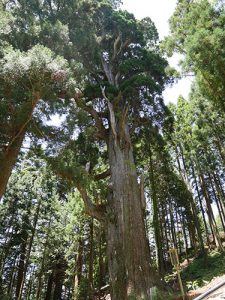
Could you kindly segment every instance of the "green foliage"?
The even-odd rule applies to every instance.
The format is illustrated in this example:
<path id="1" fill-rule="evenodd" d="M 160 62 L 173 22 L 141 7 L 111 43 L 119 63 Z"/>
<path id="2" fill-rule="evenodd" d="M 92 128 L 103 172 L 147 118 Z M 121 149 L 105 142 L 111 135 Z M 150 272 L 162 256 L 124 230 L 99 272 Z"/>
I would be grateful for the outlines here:
<path id="1" fill-rule="evenodd" d="M 170 25 L 171 35 L 165 40 L 164 45 L 170 55 L 175 51 L 184 54 L 184 58 L 183 67 L 185 71 L 193 71 L 196 75 L 202 94 L 207 97 L 217 105 L 224 109 L 223 96 L 225 92 L 224 89 L 225 84 L 223 71 L 225 66 L 224 53 L 225 38 L 224 29 L 225 11 L 223 6 L 219 0 L 213 2 L 208 0 L 192 1 L 183 0 L 179 2 L 173 15 L 170 20 Z"/>
<path id="2" fill-rule="evenodd" d="M 51 278 L 60 279 L 70 297 L 75 275 L 80 276 L 76 292 L 86 300 L 94 290 L 92 286 L 100 288 L 108 282 L 108 273 L 104 270 L 107 262 L 105 238 L 101 226 L 84 214 L 84 206 L 76 187 L 82 187 L 94 205 L 105 205 L 111 191 L 110 180 L 103 178 L 100 182 L 96 181 L 96 175 L 110 168 L 108 157 L 109 147 L 109 133 L 112 126 L 107 99 L 112 103 L 119 143 L 123 140 L 122 127 L 127 125 L 132 133 L 131 140 L 135 150 L 135 160 L 139 172 L 146 175 L 145 190 L 155 202 L 153 209 L 159 220 L 147 218 L 146 224 L 157 227 L 165 261 L 168 255 L 168 248 L 173 242 L 168 235 L 173 234 L 178 240 L 181 254 L 185 247 L 184 232 L 191 246 L 195 241 L 196 220 L 200 211 L 198 202 L 202 195 L 202 189 L 197 196 L 196 187 L 190 186 L 194 182 L 193 169 L 198 175 L 201 169 L 212 202 L 222 195 L 222 190 L 213 194 L 215 180 L 209 183 L 209 174 L 218 175 L 223 187 L 224 179 L 220 176 L 224 160 L 224 114 L 212 104 L 212 93 L 220 102 L 224 89 L 224 63 L 223 54 L 224 34 L 223 29 L 224 13 L 217 0 L 213 5 L 207 1 L 179 1 L 176 11 L 171 21 L 171 35 L 165 43 L 169 53 L 175 50 L 185 54 L 184 71 L 195 71 L 197 80 L 188 101 L 180 97 L 176 106 L 165 107 L 161 94 L 166 84 L 171 83 L 174 70 L 169 70 L 168 64 L 159 49 L 158 34 L 154 23 L 148 18 L 139 21 L 130 13 L 117 9 L 120 1 L 95 0 L 81 1 L 34 1 L 8 1 L 6 6 L 0 5 L 0 33 L 1 37 L 0 52 L 0 117 L 2 125 L 0 131 L 0 156 L 4 154 L 7 147 L 15 138 L 22 128 L 31 140 L 34 149 L 21 158 L 12 175 L 3 200 L 0 204 L 0 256 L 4 294 L 8 288 L 14 266 L 20 258 L 21 247 L 26 243 L 26 256 L 29 242 L 32 241 L 25 284 L 29 287 L 29 280 L 34 282 L 32 287 L 35 293 L 42 279 L 45 286 Z M 222 264 L 217 264 L 224 255 L 210 253 L 209 266 L 215 270 L 209 272 L 202 265 L 202 258 L 198 258 L 182 275 L 191 277 L 187 284 L 193 288 L 222 271 Z M 47 122 L 55 112 L 65 119 L 58 127 L 49 126 Z M 156 292 L 155 299 L 165 299 L 169 297 Z M 128 159 L 127 166 L 135 171 L 136 166 Z M 34 153 L 41 155 L 46 161 L 35 159 Z M 93 282 L 88 278 L 93 266 Z M 193 216 L 193 207 L 196 203 L 197 213 Z M 155 240 L 151 245 L 155 256 Z M 105 87 L 105 98 L 101 87 Z"/>
<path id="3" fill-rule="evenodd" d="M 205 265 L 205 261 L 204 257 L 199 257 L 195 259 L 194 260 L 188 267 L 181 272 L 182 279 L 186 281 L 187 281 L 187 287 L 190 289 L 196 289 L 200 287 L 208 282 L 210 282 L 213 278 L 221 275 L 224 274 L 225 260 L 224 261 L 225 256 L 224 253 L 220 253 L 215 251 L 211 251 L 213 252 L 210 252 L 207 258 L 207 265 Z"/>

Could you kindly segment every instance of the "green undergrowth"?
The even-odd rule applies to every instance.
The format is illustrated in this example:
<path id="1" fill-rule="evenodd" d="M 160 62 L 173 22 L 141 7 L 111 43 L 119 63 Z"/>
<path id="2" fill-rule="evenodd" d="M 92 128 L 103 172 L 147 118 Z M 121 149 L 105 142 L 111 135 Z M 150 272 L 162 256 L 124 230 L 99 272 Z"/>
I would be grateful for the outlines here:
<path id="1" fill-rule="evenodd" d="M 213 251 L 208 254 L 206 261 L 202 256 L 194 259 L 192 263 L 184 269 L 181 273 L 182 280 L 186 283 L 186 286 L 187 290 L 191 290 L 196 289 L 202 286 L 203 286 L 209 282 L 215 277 L 225 274 L 225 253 L 221 253 L 216 251 Z"/>

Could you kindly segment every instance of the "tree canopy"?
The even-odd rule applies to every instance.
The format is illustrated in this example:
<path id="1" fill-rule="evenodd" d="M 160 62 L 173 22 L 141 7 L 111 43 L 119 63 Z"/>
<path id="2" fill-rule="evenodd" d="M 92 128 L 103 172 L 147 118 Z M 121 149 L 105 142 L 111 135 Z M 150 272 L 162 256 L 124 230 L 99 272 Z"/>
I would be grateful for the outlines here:
<path id="1" fill-rule="evenodd" d="M 224 14 L 223 1 L 195 1 L 179 0 L 170 22 L 170 35 L 161 43 L 156 28 L 149 16 L 138 21 L 133 14 L 120 9 L 121 1 L 93 0 L 10 1 L 0 1 L 0 137 L 0 298 L 21 300 L 102 299 L 109 293 L 112 300 L 168 298 L 168 272 L 173 272 L 168 250 L 176 247 L 180 261 L 194 257 L 203 257 L 205 269 L 208 261 L 208 253 L 214 248 L 224 253 L 223 236 L 225 230 L 225 190 L 224 165 L 225 161 L 224 108 Z M 188 99 L 179 96 L 176 104 L 165 104 L 162 96 L 163 90 L 174 82 L 166 56 L 179 51 L 183 56 L 181 76 L 191 75 L 195 77 Z"/>

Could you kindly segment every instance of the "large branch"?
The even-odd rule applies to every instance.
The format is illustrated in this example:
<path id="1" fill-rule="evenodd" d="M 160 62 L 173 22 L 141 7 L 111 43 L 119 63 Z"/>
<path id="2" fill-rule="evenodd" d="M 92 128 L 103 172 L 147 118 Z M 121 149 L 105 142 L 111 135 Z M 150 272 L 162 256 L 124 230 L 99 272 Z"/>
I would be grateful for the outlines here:
<path id="1" fill-rule="evenodd" d="M 96 126 L 98 130 L 99 136 L 101 138 L 104 140 L 108 139 L 107 138 L 107 131 L 104 126 L 100 117 L 99 116 L 98 112 L 91 106 L 88 106 L 81 100 L 79 95 L 76 95 L 75 98 L 76 103 L 78 107 L 89 113 L 95 121 Z"/>
<path id="2" fill-rule="evenodd" d="M 107 97 L 105 93 L 105 87 L 100 86 L 102 87 L 101 88 L 102 94 L 104 98 L 107 102 L 110 114 L 110 121 L 111 127 L 114 137 L 115 142 L 117 141 L 116 124 L 115 114 L 114 111 L 113 106 L 109 99 Z"/>
<path id="3" fill-rule="evenodd" d="M 130 45 L 131 41 L 130 39 L 126 39 L 124 43 L 122 40 L 122 35 L 120 32 L 115 40 L 113 47 L 114 51 L 113 50 L 112 62 L 113 62 L 117 59 L 121 52 L 125 49 Z"/>
<path id="4" fill-rule="evenodd" d="M 69 173 L 64 171 L 58 170 L 54 172 L 64 179 L 68 181 L 74 185 L 80 193 L 81 196 L 84 203 L 85 211 L 88 215 L 100 221 L 104 221 L 106 218 L 106 210 L 105 205 L 97 205 L 93 203 L 89 197 L 85 188 L 83 187 L 78 183 L 74 181 L 72 175 Z"/>
<path id="5" fill-rule="evenodd" d="M 19 138 L 21 134 L 25 131 L 27 126 L 31 120 L 33 116 L 34 109 L 35 109 L 37 104 L 41 97 L 39 93 L 40 92 L 34 92 L 35 99 L 32 102 L 31 110 L 30 111 L 27 118 L 24 123 L 23 122 L 21 126 L 18 130 L 17 133 L 13 136 L 11 140 L 7 146 L 6 151 L 10 151 L 9 150 L 11 146 L 17 138 Z"/>
<path id="6" fill-rule="evenodd" d="M 112 68 L 109 62 L 105 61 L 105 59 L 103 58 L 101 59 L 102 63 L 102 64 L 104 71 L 109 83 L 112 85 L 114 85 L 114 77 L 112 72 Z"/>
<path id="7" fill-rule="evenodd" d="M 118 51 L 119 45 L 120 40 L 121 42 L 121 37 L 122 37 L 120 32 L 116 39 L 114 43 L 114 47 L 112 48 L 114 48 L 112 60 L 114 61 L 116 59 Z"/>
<path id="8" fill-rule="evenodd" d="M 96 205 L 92 202 L 87 193 L 86 189 L 77 184 L 76 186 L 81 195 L 82 198 L 84 203 L 85 208 L 85 212 L 90 216 L 100 221 L 105 221 L 106 217 L 106 210 L 105 205 Z"/>
<path id="9" fill-rule="evenodd" d="M 110 169 L 107 170 L 101 173 L 94 176 L 94 180 L 96 181 L 107 178 L 108 177 L 112 174 L 111 173 Z"/>

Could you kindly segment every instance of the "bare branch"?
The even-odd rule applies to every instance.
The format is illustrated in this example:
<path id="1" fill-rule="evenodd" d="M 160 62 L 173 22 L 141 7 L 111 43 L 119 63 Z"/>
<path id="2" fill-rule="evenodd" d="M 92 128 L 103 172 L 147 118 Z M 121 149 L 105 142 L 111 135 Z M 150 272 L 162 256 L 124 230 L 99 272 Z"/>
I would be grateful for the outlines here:
<path id="1" fill-rule="evenodd" d="M 109 63 L 102 58 L 102 60 L 101 58 L 103 68 L 109 83 L 112 85 L 114 85 L 114 77 L 112 73 L 112 69 Z"/>
<path id="2" fill-rule="evenodd" d="M 121 39 L 121 34 L 120 32 L 116 39 L 114 43 L 114 50 L 112 60 L 114 61 L 116 59 L 118 51 L 118 46 Z"/>
<path id="3" fill-rule="evenodd" d="M 124 130 L 125 125 L 127 117 L 128 111 L 128 105 L 126 105 L 123 110 L 122 116 L 121 116 L 119 124 L 120 132 L 123 132 Z"/>
<path id="4" fill-rule="evenodd" d="M 85 211 L 88 215 L 93 217 L 99 220 L 100 221 L 104 221 L 106 217 L 106 209 L 105 205 L 98 205 L 94 204 L 88 196 L 87 193 L 86 189 L 79 184 L 80 183 L 75 182 L 71 174 L 67 172 L 60 170 L 56 170 L 55 173 L 61 177 L 74 185 L 80 193 L 83 201 L 84 203 Z"/>
<path id="5" fill-rule="evenodd" d="M 105 205 L 97 205 L 93 204 L 93 203 L 87 194 L 87 190 L 79 185 L 76 185 L 77 188 L 80 193 L 84 203 L 85 208 L 85 212 L 90 216 L 100 221 L 105 221 L 106 217 L 106 209 Z"/>
<path id="6" fill-rule="evenodd" d="M 116 122 L 113 106 L 109 99 L 107 97 L 105 93 L 105 87 L 100 86 L 102 87 L 101 88 L 102 94 L 104 98 L 107 102 L 110 114 L 110 120 L 111 126 L 115 141 L 115 143 L 117 139 L 116 126 Z"/>
<path id="7" fill-rule="evenodd" d="M 81 108 L 90 114 L 95 121 L 96 126 L 99 132 L 98 136 L 104 140 L 108 139 L 107 138 L 107 131 L 104 126 L 101 119 L 98 114 L 98 113 L 92 106 L 88 106 L 80 99 L 81 95 L 82 94 L 76 94 L 75 99 L 77 106 Z"/>
<path id="8" fill-rule="evenodd" d="M 119 84 L 118 81 L 120 76 L 120 72 L 118 72 L 115 77 L 115 85 L 118 89 L 119 88 Z"/>
<path id="9" fill-rule="evenodd" d="M 140 180 L 140 196 L 142 209 L 145 210 L 146 208 L 146 201 L 144 191 L 144 176 L 142 173 Z"/>
<path id="10" fill-rule="evenodd" d="M 131 41 L 132 40 L 128 39 L 123 43 L 121 43 L 121 46 L 117 54 L 117 57 L 122 51 L 122 50 L 126 49 L 129 45 L 131 42 Z"/>

